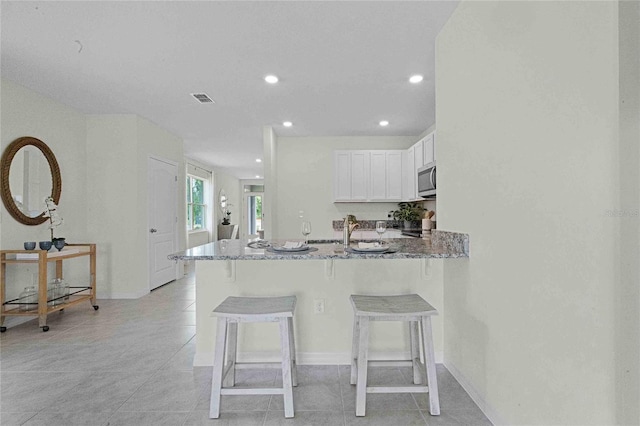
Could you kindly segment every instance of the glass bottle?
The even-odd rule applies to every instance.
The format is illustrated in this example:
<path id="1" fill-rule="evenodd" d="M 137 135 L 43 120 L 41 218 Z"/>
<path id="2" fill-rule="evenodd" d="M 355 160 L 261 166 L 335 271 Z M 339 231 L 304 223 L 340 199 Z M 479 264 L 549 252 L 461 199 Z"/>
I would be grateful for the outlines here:
<path id="1" fill-rule="evenodd" d="M 65 281 L 61 278 L 57 278 L 49 283 L 48 288 L 48 306 L 56 306 L 60 305 L 64 303 L 65 289 Z"/>
<path id="2" fill-rule="evenodd" d="M 36 288 L 32 286 L 24 287 L 24 290 L 19 296 L 20 303 L 19 310 L 24 312 L 37 309 L 38 300 Z"/>
<path id="3" fill-rule="evenodd" d="M 62 304 L 63 303 L 68 303 L 69 300 L 70 288 L 69 284 L 64 280 L 62 280 L 61 291 L 61 296 L 63 296 L 63 299 L 60 299 Z"/>

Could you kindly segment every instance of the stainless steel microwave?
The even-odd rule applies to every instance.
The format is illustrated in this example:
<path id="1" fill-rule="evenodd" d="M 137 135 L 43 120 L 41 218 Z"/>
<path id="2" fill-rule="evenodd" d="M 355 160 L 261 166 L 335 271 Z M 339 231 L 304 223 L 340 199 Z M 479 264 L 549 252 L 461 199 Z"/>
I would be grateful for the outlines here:
<path id="1" fill-rule="evenodd" d="M 417 170 L 417 185 L 418 195 L 424 198 L 436 198 L 436 163 L 432 162 L 422 167 Z"/>

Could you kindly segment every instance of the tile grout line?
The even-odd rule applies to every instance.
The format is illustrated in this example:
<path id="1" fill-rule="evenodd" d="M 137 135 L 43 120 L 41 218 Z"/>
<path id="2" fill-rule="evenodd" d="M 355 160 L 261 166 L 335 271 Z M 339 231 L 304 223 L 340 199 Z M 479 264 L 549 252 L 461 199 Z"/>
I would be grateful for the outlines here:
<path id="1" fill-rule="evenodd" d="M 342 407 L 342 411 L 343 425 L 346 426 L 346 409 L 344 399 L 344 394 L 343 392 L 341 380 L 342 380 L 340 369 L 340 365 L 337 366 L 338 378 L 338 384 L 340 391 L 340 395 Z"/>

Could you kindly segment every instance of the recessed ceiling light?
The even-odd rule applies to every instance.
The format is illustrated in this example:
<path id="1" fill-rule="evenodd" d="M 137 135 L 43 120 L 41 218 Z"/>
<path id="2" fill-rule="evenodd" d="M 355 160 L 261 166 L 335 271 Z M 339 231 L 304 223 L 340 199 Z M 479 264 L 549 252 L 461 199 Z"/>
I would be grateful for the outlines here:
<path id="1" fill-rule="evenodd" d="M 258 158 L 256 160 L 257 163 L 261 163 L 262 161 L 262 159 Z"/>
<path id="2" fill-rule="evenodd" d="M 268 75 L 264 78 L 267 83 L 274 84 L 278 82 L 279 80 L 277 76 L 273 75 Z"/>
<path id="3" fill-rule="evenodd" d="M 385 127 L 383 126 L 388 126 L 389 124 L 389 122 L 385 120 L 383 120 L 379 122 L 379 125 Z"/>
<path id="4" fill-rule="evenodd" d="M 260 175 L 257 175 L 254 177 L 259 178 L 260 178 Z"/>
<path id="5" fill-rule="evenodd" d="M 293 123 L 289 121 L 286 121 L 281 124 L 284 124 L 282 125 L 286 127 L 290 127 L 294 124 Z"/>
<path id="6" fill-rule="evenodd" d="M 409 81 L 414 84 L 416 84 L 422 81 L 423 80 L 423 76 L 421 75 L 414 75 L 410 77 Z"/>

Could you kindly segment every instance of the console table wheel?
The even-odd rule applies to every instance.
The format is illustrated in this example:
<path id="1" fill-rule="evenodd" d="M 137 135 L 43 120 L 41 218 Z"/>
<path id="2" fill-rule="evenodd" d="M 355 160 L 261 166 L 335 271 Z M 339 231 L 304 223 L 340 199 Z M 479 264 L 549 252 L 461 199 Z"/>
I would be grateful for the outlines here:
<path id="1" fill-rule="evenodd" d="M 1 326 L 3 327 L 0 327 L 0 332 L 2 332 L 2 333 L 6 332 L 7 328 L 5 326 Z"/>
<path id="2" fill-rule="evenodd" d="M 96 312 L 99 308 L 99 306 L 97 305 L 93 305 L 94 310 L 96 310 Z"/>
<path id="3" fill-rule="evenodd" d="M 49 331 L 49 326 L 43 326 L 42 329 L 43 332 L 45 332 Z"/>

